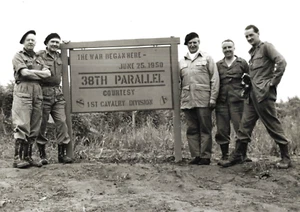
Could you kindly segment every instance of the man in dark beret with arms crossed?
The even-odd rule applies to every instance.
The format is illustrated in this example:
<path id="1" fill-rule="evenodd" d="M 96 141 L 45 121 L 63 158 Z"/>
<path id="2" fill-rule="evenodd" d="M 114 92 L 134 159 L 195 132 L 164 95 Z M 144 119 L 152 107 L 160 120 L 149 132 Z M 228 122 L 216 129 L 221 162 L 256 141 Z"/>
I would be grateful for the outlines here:
<path id="1" fill-rule="evenodd" d="M 181 94 L 181 108 L 184 112 L 187 124 L 187 138 L 192 158 L 194 159 L 189 164 L 200 165 L 209 165 L 211 161 L 210 162 L 212 147 L 212 111 L 215 106 L 219 90 L 219 76 L 216 64 L 215 63 L 211 56 L 206 53 L 199 50 L 200 40 L 198 34 L 193 32 L 186 35 L 184 44 L 187 45 L 189 51 L 179 63 L 180 70 Z"/>
<path id="2" fill-rule="evenodd" d="M 49 118 L 50 113 L 56 125 L 56 136 L 58 147 L 58 163 L 71 163 L 73 160 L 66 155 L 67 146 L 70 141 L 70 137 L 68 133 L 68 127 L 66 123 L 65 105 L 65 101 L 60 84 L 61 84 L 62 70 L 62 62 L 60 53 L 58 51 L 60 44 L 61 40 L 60 36 L 56 33 L 50 33 L 45 39 L 44 44 L 46 45 L 46 49 L 41 51 L 37 53 L 39 57 L 50 69 L 51 73 L 51 77 L 47 78 L 42 81 L 43 99 L 43 115 L 40 133 L 37 142 L 38 147 L 41 160 L 41 163 L 45 165 L 48 164 L 48 160 L 46 154 L 45 146 L 48 140 L 46 137 L 46 131 L 47 125 Z"/>
<path id="3" fill-rule="evenodd" d="M 249 95 L 249 103 L 245 104 L 243 116 L 237 135 L 237 143 L 235 151 L 231 158 L 222 164 L 223 167 L 227 167 L 235 165 L 235 164 L 244 162 L 244 156 L 247 145 L 251 140 L 251 135 L 256 123 L 259 118 L 266 128 L 269 134 L 279 146 L 281 154 L 281 160 L 275 165 L 279 168 L 286 169 L 291 166 L 291 161 L 288 149 L 288 141 L 282 127 L 281 123 L 277 117 L 275 104 L 277 91 L 276 90 L 285 70 L 287 64 L 284 58 L 274 47 L 271 43 L 261 41 L 259 37 L 259 30 L 255 25 L 250 25 L 245 28 L 245 36 L 247 40 L 252 46 L 249 52 L 251 58 L 249 62 L 249 71 L 251 82 L 251 87 Z"/>
<path id="4" fill-rule="evenodd" d="M 24 45 L 23 50 L 16 53 L 12 61 L 13 65 L 15 82 L 13 94 L 12 113 L 12 120 L 14 128 L 15 148 L 13 167 L 18 168 L 25 168 L 31 166 L 41 166 L 32 159 L 32 147 L 39 133 L 42 117 L 42 90 L 40 84 L 41 80 L 50 76 L 51 74 L 47 66 L 42 61 L 38 59 L 36 53 L 33 51 L 36 44 L 36 33 L 34 30 L 30 30 L 23 35 L 19 43 Z"/>

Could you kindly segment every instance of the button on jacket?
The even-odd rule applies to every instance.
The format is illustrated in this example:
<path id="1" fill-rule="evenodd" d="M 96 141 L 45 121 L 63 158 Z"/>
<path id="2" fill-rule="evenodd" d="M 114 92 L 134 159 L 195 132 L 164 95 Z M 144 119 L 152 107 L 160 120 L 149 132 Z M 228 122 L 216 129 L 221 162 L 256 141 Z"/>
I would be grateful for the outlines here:
<path id="1" fill-rule="evenodd" d="M 285 70 L 287 64 L 284 58 L 275 48 L 271 43 L 265 42 L 261 42 L 258 46 L 250 49 L 249 53 L 251 56 L 249 63 L 249 71 L 252 84 L 252 90 L 257 98 L 258 102 L 260 102 L 267 98 L 271 99 L 276 100 L 276 88 L 280 81 L 282 77 Z M 270 83 L 274 84 L 270 89 Z"/>
<path id="2" fill-rule="evenodd" d="M 216 101 L 218 96 L 219 90 L 219 75 L 216 64 L 212 58 L 206 53 L 199 51 L 195 56 L 195 57 L 192 61 L 188 53 L 179 63 L 180 70 L 181 90 L 181 109 L 190 109 L 196 107 L 209 107 L 209 100 Z"/>
<path id="3" fill-rule="evenodd" d="M 218 98 L 217 102 L 224 102 L 228 101 L 233 102 L 242 101 L 241 94 L 243 87 L 241 83 L 241 78 L 244 73 L 249 73 L 249 67 L 247 63 L 244 59 L 234 56 L 237 58 L 236 59 L 229 68 L 227 64 L 226 65 L 225 58 L 217 62 L 217 66 L 219 74 L 220 80 L 220 86 Z"/>

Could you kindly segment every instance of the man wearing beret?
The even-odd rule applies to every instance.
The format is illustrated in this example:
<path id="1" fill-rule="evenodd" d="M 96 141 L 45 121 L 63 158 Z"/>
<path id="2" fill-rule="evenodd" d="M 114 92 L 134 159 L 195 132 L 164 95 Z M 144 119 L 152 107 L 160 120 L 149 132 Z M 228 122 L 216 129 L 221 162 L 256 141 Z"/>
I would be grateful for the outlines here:
<path id="1" fill-rule="evenodd" d="M 187 138 L 191 155 L 193 158 L 190 162 L 190 164 L 199 165 L 209 165 L 212 151 L 212 110 L 214 109 L 218 95 L 219 89 L 219 76 L 216 64 L 215 63 L 211 56 L 206 53 L 199 50 L 200 40 L 198 34 L 193 32 L 186 35 L 184 44 L 187 45 L 188 52 L 184 58 L 180 60 L 179 65 L 180 69 L 181 103 L 181 108 L 184 112 L 187 124 Z"/>
<path id="2" fill-rule="evenodd" d="M 67 146 L 70 141 L 70 138 L 68 132 L 68 127 L 66 123 L 65 105 L 65 101 L 60 84 L 61 84 L 62 70 L 62 62 L 60 53 L 58 51 L 60 44 L 61 40 L 60 36 L 56 33 L 50 33 L 45 39 L 44 44 L 46 45 L 46 49 L 41 51 L 37 53 L 39 57 L 50 69 L 51 73 L 51 77 L 47 78 L 42 81 L 43 101 L 43 115 L 40 133 L 38 138 L 37 143 L 42 164 L 46 165 L 48 162 L 46 154 L 46 149 L 45 147 L 48 140 L 46 137 L 46 131 L 47 125 L 49 118 L 50 113 L 56 125 L 56 136 L 58 147 L 58 163 L 71 163 L 73 160 L 66 155 Z"/>
<path id="3" fill-rule="evenodd" d="M 242 79 L 243 75 L 249 73 L 249 67 L 247 62 L 242 58 L 238 57 L 234 54 L 235 46 L 233 41 L 229 39 L 222 41 L 222 51 L 224 55 L 223 59 L 217 62 L 217 66 L 219 74 L 220 80 L 220 86 L 219 93 L 216 106 L 216 120 L 217 130 L 215 138 L 217 143 L 220 145 L 222 156 L 221 160 L 228 160 L 229 145 L 230 141 L 231 127 L 230 123 L 231 121 L 235 132 L 237 132 L 239 127 L 240 122 L 242 117 L 244 105 L 244 99 L 241 95 L 244 88 L 242 84 Z"/>
<path id="4" fill-rule="evenodd" d="M 50 76 L 51 74 L 48 68 L 43 61 L 39 60 L 34 50 L 36 43 L 36 33 L 34 30 L 30 30 L 23 35 L 19 43 L 24 45 L 22 50 L 16 53 L 12 61 L 13 65 L 15 82 L 13 94 L 12 113 L 12 120 L 14 127 L 15 151 L 13 167 L 18 168 L 25 168 L 31 166 L 39 166 L 41 165 L 33 161 L 32 156 L 32 147 L 39 133 L 42 117 L 42 90 L 40 84 L 41 80 Z"/>
<path id="5" fill-rule="evenodd" d="M 286 169 L 291 167 L 291 160 L 289 155 L 288 146 L 289 142 L 285 134 L 280 121 L 277 116 L 275 103 L 277 94 L 276 89 L 281 80 L 287 64 L 284 58 L 275 48 L 271 43 L 261 41 L 259 37 L 259 30 L 255 25 L 250 25 L 245 28 L 245 36 L 248 42 L 252 47 L 249 52 L 251 58 L 249 62 L 249 71 L 251 82 L 251 86 L 249 96 L 249 100 L 247 104 L 245 104 L 244 111 L 237 135 L 237 142 L 235 151 L 229 159 L 220 165 L 227 167 L 244 162 L 244 155 L 247 149 L 247 145 L 251 140 L 252 132 L 259 118 L 266 128 L 268 133 L 279 146 L 281 154 L 281 160 L 275 165 L 279 168 Z"/>

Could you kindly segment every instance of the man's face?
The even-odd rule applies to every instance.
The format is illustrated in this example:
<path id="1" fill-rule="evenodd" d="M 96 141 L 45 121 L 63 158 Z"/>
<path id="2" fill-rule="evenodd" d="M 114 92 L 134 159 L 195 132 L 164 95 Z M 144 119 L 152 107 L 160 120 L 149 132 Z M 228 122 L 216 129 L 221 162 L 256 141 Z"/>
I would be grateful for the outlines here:
<path id="1" fill-rule="evenodd" d="M 197 52 L 199 48 L 200 42 L 199 38 L 194 38 L 190 40 L 187 45 L 188 47 L 189 52 L 191 53 L 195 53 Z"/>
<path id="2" fill-rule="evenodd" d="M 249 44 L 252 44 L 250 45 L 254 46 L 258 45 L 260 41 L 259 37 L 259 33 L 254 32 L 254 30 L 252 27 L 251 29 L 245 30 L 245 36 Z"/>
<path id="3" fill-rule="evenodd" d="M 28 34 L 26 38 L 27 39 L 25 39 L 23 44 L 25 49 L 28 50 L 33 50 L 36 44 L 36 39 L 34 34 Z"/>
<path id="4" fill-rule="evenodd" d="M 52 39 L 48 41 L 47 45 L 47 49 L 51 52 L 55 52 L 59 49 L 60 43 L 60 39 L 58 38 L 52 38 Z"/>
<path id="5" fill-rule="evenodd" d="M 232 58 L 234 56 L 234 52 L 235 48 L 233 43 L 231 42 L 226 42 L 228 41 L 222 43 L 222 50 L 224 54 L 225 57 L 228 58 Z"/>

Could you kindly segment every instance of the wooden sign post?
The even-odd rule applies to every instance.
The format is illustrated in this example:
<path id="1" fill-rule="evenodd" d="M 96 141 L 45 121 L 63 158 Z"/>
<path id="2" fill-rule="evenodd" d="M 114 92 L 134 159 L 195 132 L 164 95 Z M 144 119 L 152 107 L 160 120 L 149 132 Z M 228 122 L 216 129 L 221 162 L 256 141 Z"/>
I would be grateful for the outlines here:
<path id="1" fill-rule="evenodd" d="M 71 137 L 72 133 L 71 113 L 99 112 L 112 111 L 128 111 L 145 110 L 168 109 L 173 110 L 174 128 L 174 146 L 175 160 L 178 161 L 182 160 L 181 146 L 181 136 L 179 92 L 178 51 L 177 45 L 180 43 L 180 39 L 172 37 L 170 38 L 142 39 L 126 40 L 83 42 L 73 42 L 61 44 L 61 51 L 63 63 L 63 90 L 66 101 L 66 109 L 67 121 Z M 68 156 L 73 157 L 73 144 L 71 141 L 68 147 Z"/>

